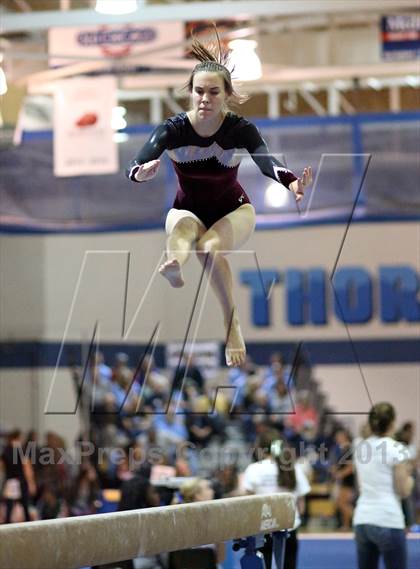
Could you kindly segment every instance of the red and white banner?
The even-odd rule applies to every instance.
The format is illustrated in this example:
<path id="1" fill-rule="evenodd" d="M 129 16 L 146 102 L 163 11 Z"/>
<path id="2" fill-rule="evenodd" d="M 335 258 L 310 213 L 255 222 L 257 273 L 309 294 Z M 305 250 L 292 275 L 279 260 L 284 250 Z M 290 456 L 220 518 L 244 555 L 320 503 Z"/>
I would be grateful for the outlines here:
<path id="1" fill-rule="evenodd" d="M 114 132 L 111 125 L 112 109 L 117 106 L 116 87 L 116 78 L 109 76 L 89 78 L 79 78 L 58 82 L 54 97 L 54 175 L 59 176 L 69 176 L 103 174 L 115 173 L 119 169 L 117 144 L 113 140 Z"/>
<path id="2" fill-rule="evenodd" d="M 157 23 L 137 23 L 122 25 L 108 25 L 71 28 L 53 28 L 48 31 L 49 61 L 50 66 L 54 67 L 76 63 L 83 60 L 89 59 L 102 61 L 129 57 L 126 63 L 134 68 L 139 65 L 131 57 L 151 50 L 155 51 L 162 49 L 156 57 L 164 55 L 168 52 L 174 58 L 183 56 L 184 27 L 182 22 L 159 22 Z"/>

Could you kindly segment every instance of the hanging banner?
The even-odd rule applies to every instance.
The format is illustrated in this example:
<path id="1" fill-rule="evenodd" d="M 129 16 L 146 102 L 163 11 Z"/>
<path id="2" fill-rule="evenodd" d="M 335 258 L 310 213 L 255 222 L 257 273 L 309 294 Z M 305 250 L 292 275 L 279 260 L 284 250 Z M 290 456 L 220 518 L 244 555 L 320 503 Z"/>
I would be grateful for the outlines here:
<path id="1" fill-rule="evenodd" d="M 103 174 L 117 173 L 119 167 L 117 146 L 113 139 L 114 132 L 111 125 L 112 109 L 117 106 L 116 87 L 116 81 L 115 77 L 109 77 L 81 78 L 58 82 L 54 97 L 54 175 L 59 176 L 69 176 Z"/>
<path id="2" fill-rule="evenodd" d="M 381 21 L 382 41 L 382 53 L 383 59 L 397 61 L 416 59 L 420 57 L 420 15 L 400 15 L 384 16 Z"/>
<path id="3" fill-rule="evenodd" d="M 184 27 L 182 22 L 159 22 L 144 24 L 137 23 L 122 25 L 108 25 L 71 28 L 51 28 L 48 33 L 49 57 L 49 65 L 54 67 L 76 63 L 89 58 L 101 60 L 110 60 L 110 67 L 114 59 L 129 58 L 127 63 L 130 67 L 130 60 L 133 56 L 152 50 L 159 50 L 166 47 L 170 52 L 170 56 L 175 58 L 183 56 Z M 136 69 L 136 64 L 133 60 L 132 67 Z"/>

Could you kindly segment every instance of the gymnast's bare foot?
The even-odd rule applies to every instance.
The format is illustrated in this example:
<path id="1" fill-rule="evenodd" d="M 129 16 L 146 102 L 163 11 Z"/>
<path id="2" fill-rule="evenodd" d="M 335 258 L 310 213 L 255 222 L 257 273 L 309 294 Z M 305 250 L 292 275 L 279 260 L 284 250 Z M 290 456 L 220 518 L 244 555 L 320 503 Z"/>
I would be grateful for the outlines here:
<path id="1" fill-rule="evenodd" d="M 159 267 L 159 273 L 163 276 L 168 280 L 172 287 L 179 288 L 183 286 L 184 282 L 182 274 L 181 267 L 177 259 L 171 259 L 173 260 L 168 260 Z"/>
<path id="2" fill-rule="evenodd" d="M 230 324 L 230 328 L 228 331 L 228 335 L 225 352 L 226 364 L 230 367 L 238 367 L 244 363 L 246 354 L 246 349 L 240 326 L 238 318 L 234 316 Z"/>

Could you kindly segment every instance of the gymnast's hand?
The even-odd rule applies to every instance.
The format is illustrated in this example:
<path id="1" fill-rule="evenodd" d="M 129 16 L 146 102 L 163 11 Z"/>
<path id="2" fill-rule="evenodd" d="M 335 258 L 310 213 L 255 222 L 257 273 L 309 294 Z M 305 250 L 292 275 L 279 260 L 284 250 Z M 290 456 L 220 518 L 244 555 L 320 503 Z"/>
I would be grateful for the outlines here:
<path id="1" fill-rule="evenodd" d="M 139 165 L 139 167 L 135 174 L 135 179 L 139 182 L 147 181 L 154 177 L 156 174 L 160 164 L 160 159 L 155 159 L 157 160 L 152 160 L 143 164 Z"/>
<path id="2" fill-rule="evenodd" d="M 302 199 L 304 195 L 305 189 L 312 184 L 312 169 L 313 168 L 309 167 L 304 169 L 302 177 L 290 183 L 289 188 L 295 195 L 296 202 L 299 203 Z"/>

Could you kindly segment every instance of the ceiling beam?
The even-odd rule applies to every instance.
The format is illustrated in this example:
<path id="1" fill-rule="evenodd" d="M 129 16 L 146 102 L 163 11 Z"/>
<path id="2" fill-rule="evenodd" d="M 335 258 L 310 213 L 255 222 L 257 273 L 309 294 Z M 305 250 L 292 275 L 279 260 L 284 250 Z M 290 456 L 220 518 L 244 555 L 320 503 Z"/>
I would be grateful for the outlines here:
<path id="1" fill-rule="evenodd" d="M 28 12 L 33 10 L 32 9 L 29 3 L 25 0 L 14 0 L 14 2 L 19 9 L 20 10 L 24 12 Z"/>
<path id="2" fill-rule="evenodd" d="M 365 13 L 375 11 L 382 14 L 407 9 L 418 10 L 418 0 L 412 0 L 338 0 L 226 0 L 228 1 L 201 2 L 143 5 L 135 12 L 127 15 L 111 15 L 101 14 L 92 9 L 68 11 L 64 17 L 62 11 L 44 11 L 16 14 L 9 13 L 0 8 L 0 33 L 7 33 L 38 30 L 43 30 L 53 27 L 73 27 L 91 25 L 102 25 L 143 23 L 157 21 L 172 21 L 215 20 L 227 18 L 247 18 L 259 16 L 292 16 L 318 14 L 326 13 L 331 14 L 344 14 Z"/>
<path id="3" fill-rule="evenodd" d="M 376 64 L 327 67 L 295 67 L 279 68 L 273 65 L 263 65 L 263 75 L 261 79 L 244 83 L 242 88 L 247 92 L 257 92 L 275 85 L 279 89 L 285 86 L 297 86 L 301 88 L 303 82 L 310 81 L 326 85 L 336 80 L 347 80 L 351 81 L 355 78 L 361 79 L 370 77 L 383 78 L 391 78 L 410 75 L 417 76 L 418 62 L 385 62 Z M 128 89 L 179 88 L 188 78 L 188 72 L 177 74 L 133 74 L 120 77 L 120 89 Z"/>

